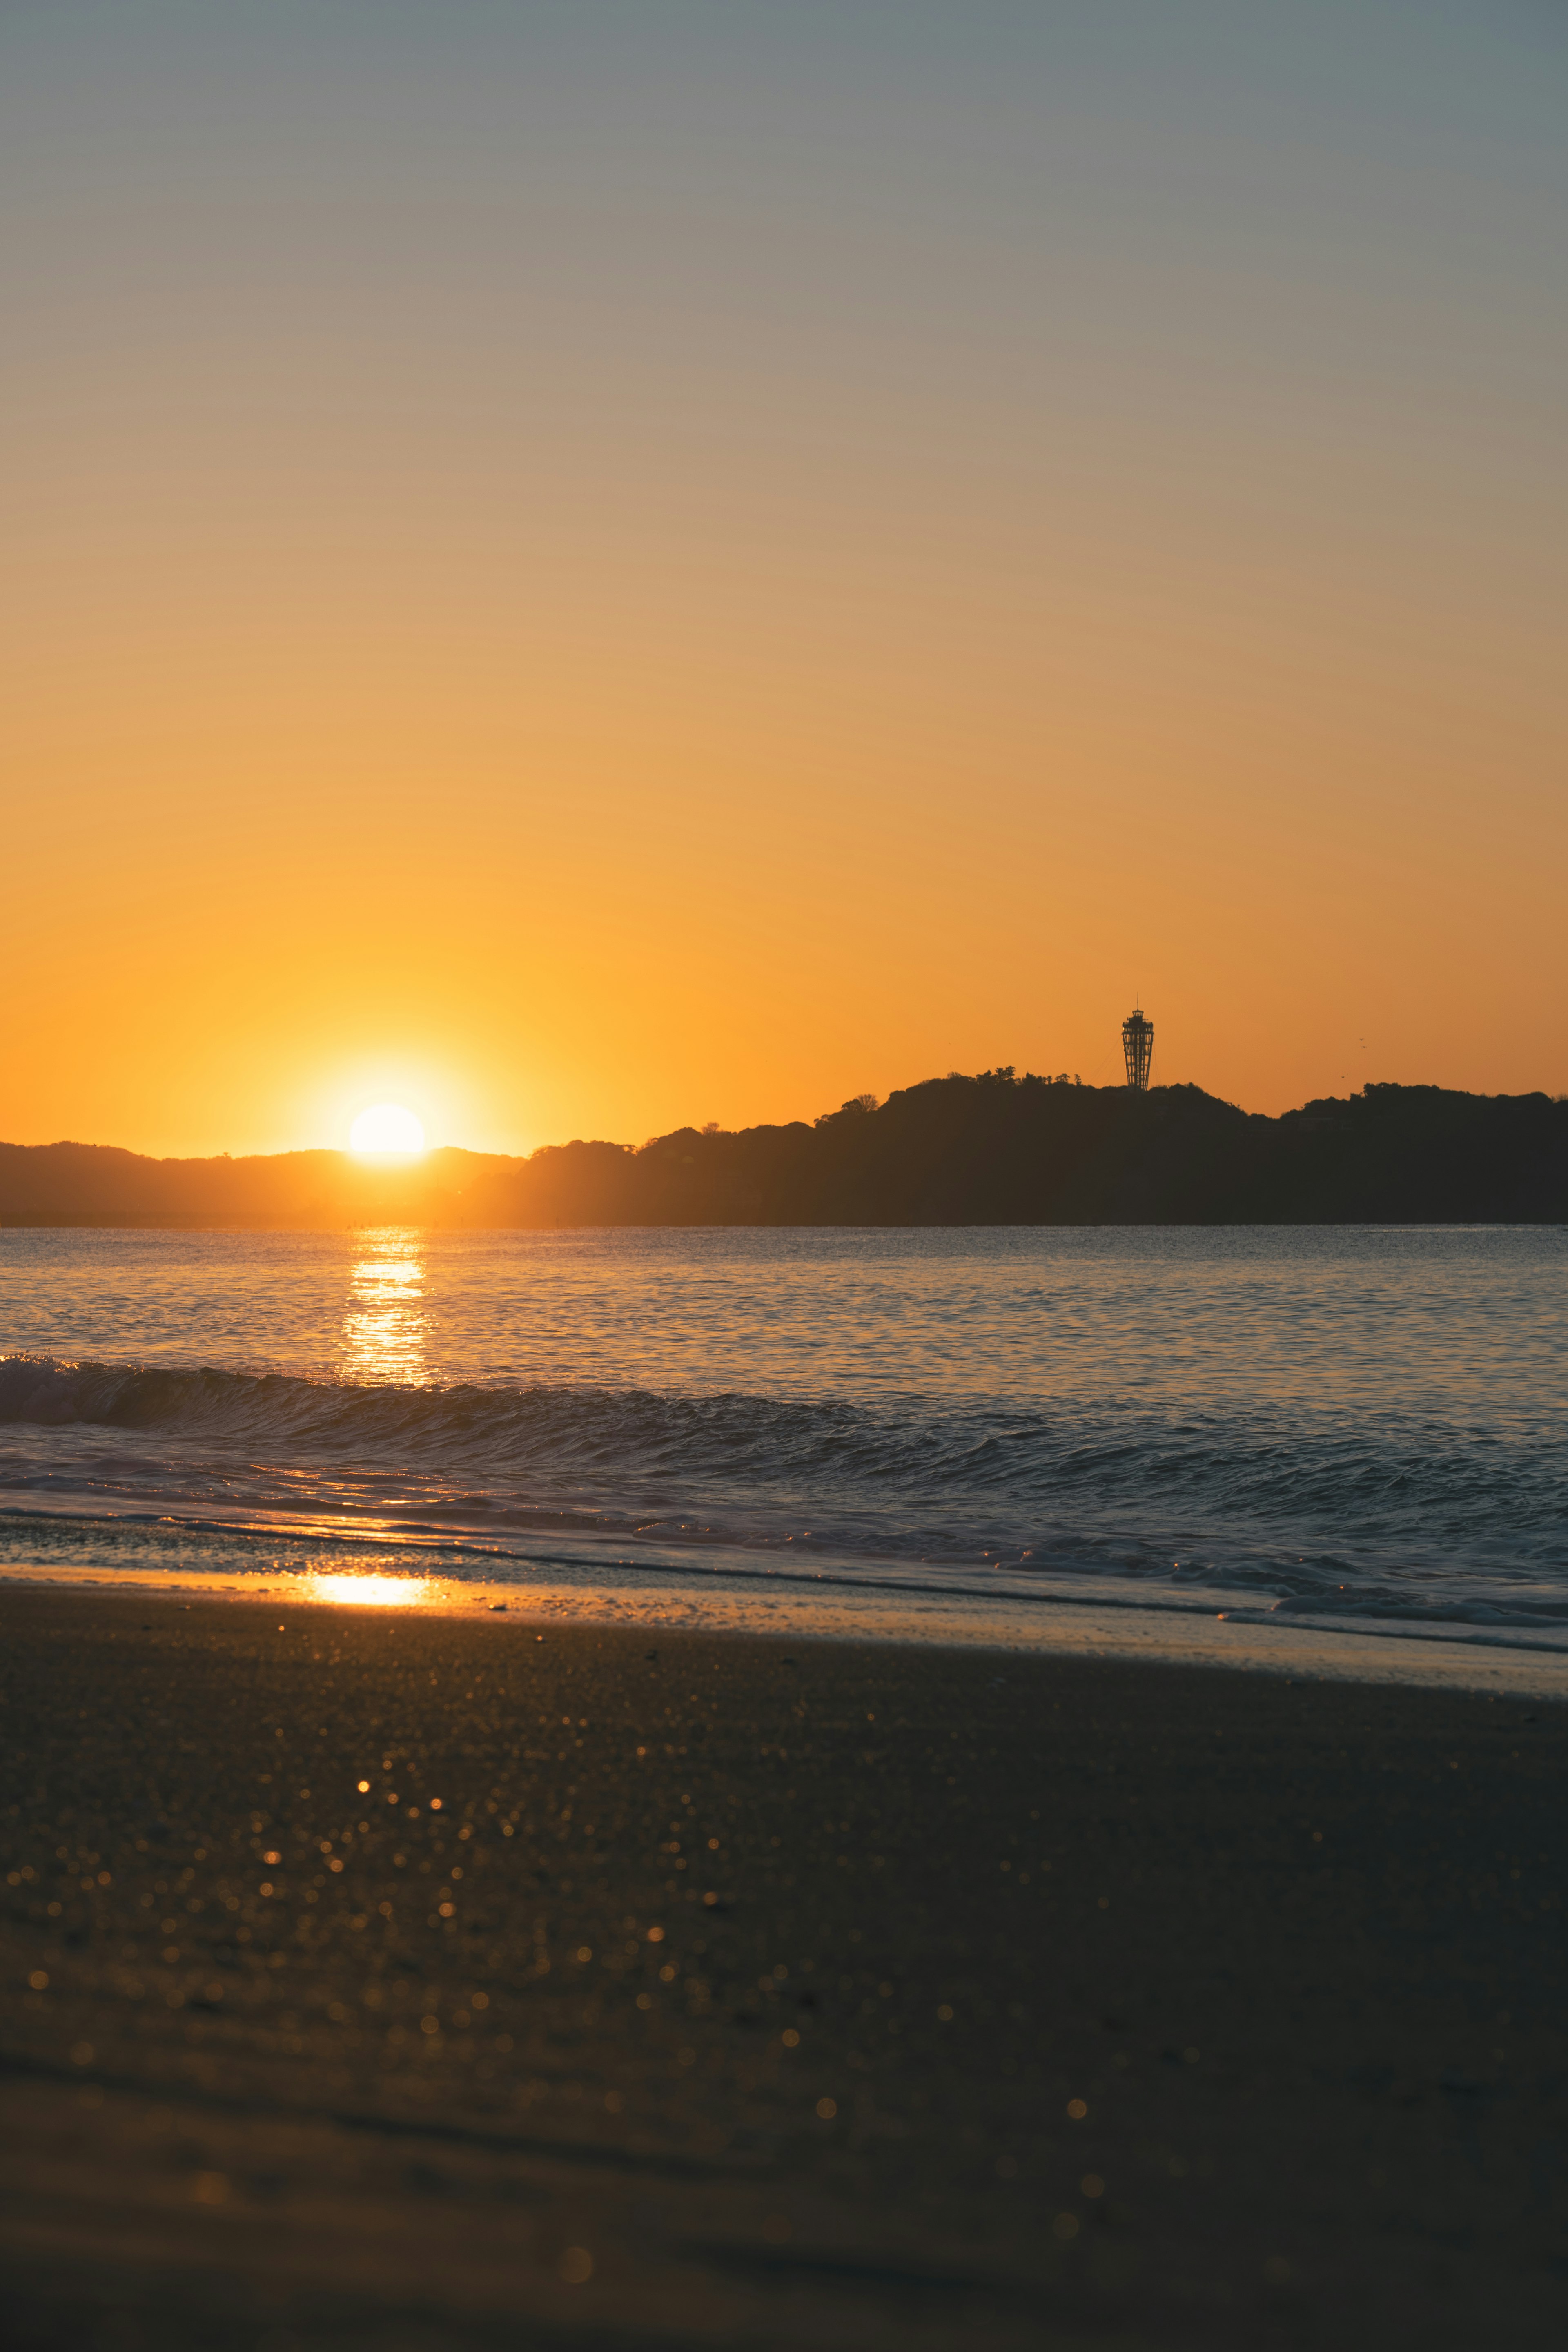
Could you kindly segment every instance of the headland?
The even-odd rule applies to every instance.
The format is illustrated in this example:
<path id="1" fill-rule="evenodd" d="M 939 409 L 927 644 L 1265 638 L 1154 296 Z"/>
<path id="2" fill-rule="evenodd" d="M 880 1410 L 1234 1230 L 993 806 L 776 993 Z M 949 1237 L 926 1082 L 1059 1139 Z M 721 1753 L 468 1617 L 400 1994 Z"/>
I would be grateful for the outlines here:
<path id="1" fill-rule="evenodd" d="M 1485 1097 L 1429 1087 L 1376 1085 L 1273 1118 L 1247 1113 L 1194 1087 L 1097 1087 L 1004 1069 L 942 1078 L 894 1093 L 880 1106 L 860 1097 L 816 1120 L 738 1130 L 684 1128 L 638 1146 L 581 1139 L 515 1159 L 442 1148 L 415 1161 L 377 1165 L 341 1151 L 305 1151 L 234 1160 L 154 1160 L 104 1146 L 0 1146 L 0 1225 L 318 1229 L 394 1223 L 478 1230 L 627 1226 L 1559 1223 L 1568 1213 L 1568 1104 L 1543 1094 Z"/>

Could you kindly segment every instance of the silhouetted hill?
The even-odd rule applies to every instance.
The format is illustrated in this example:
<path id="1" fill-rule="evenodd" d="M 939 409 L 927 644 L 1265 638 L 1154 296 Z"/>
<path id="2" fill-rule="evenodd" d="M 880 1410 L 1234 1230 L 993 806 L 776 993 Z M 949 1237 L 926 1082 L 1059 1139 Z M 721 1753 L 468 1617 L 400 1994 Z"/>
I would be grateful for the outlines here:
<path id="1" fill-rule="evenodd" d="M 527 1163 L 454 1150 L 434 1150 L 412 1165 L 375 1167 L 342 1151 L 314 1150 L 242 1159 L 153 1160 L 122 1150 L 66 1142 L 42 1147 L 0 1146 L 0 1225 L 31 1225 L 332 1229 L 365 1223 L 403 1223 L 449 1225 L 473 1222 L 461 1213 L 466 1191 L 479 1174 L 519 1169 Z"/>
<path id="2" fill-rule="evenodd" d="M 343 1153 L 311 1151 L 244 1160 L 155 1160 L 105 1147 L 0 1147 L 0 1222 L 6 1224 L 310 1228 L 402 1223 L 466 1228 L 619 1225 L 1560 1222 L 1568 1213 L 1568 1105 L 1544 1096 L 1479 1097 L 1424 1087 L 1371 1086 L 1351 1098 L 1317 1101 L 1276 1119 L 1246 1113 L 1188 1085 L 1156 1088 L 1143 1096 L 1002 1071 L 950 1076 L 897 1092 L 879 1108 L 859 1100 L 816 1121 L 730 1132 L 684 1129 L 637 1148 L 588 1140 L 542 1149 L 524 1160 L 443 1150 L 409 1167 L 374 1168 Z"/>

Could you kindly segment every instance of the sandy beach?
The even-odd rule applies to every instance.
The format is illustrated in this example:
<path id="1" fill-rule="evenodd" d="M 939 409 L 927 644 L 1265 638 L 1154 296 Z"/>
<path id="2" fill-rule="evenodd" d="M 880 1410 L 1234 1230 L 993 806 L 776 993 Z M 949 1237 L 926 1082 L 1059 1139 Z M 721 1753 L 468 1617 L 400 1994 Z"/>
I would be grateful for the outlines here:
<path id="1" fill-rule="evenodd" d="M 508 2345 L 1294 2346 L 1558 2342 L 1568 2317 L 1568 2126 L 1563 2078 L 1562 1818 L 1568 1712 L 1530 1696 L 1300 1681 L 1215 1668 L 551 1622 L 16 1589 L 0 1595 L 6 1741 L 3 2297 L 8 2341 L 31 2347 L 243 2347 L 243 2352 Z"/>

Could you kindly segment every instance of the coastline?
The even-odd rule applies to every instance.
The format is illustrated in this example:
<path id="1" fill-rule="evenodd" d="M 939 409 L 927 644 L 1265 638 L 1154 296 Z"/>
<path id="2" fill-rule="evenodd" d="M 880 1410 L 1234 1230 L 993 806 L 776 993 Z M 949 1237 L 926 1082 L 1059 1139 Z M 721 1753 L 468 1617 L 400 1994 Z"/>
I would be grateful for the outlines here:
<path id="1" fill-rule="evenodd" d="M 1561 2076 L 1561 1824 L 1568 1718 L 1531 1694 L 1369 1683 L 952 1641 L 784 1638 L 577 1613 L 363 1607 L 10 1584 L 0 1589 L 0 1675 L 18 1801 L 6 1822 L 0 2308 L 24 2347 L 328 2352 L 348 2342 L 440 2352 L 527 2340 L 542 2345 L 1078 2345 L 1549 2344 L 1568 2320 L 1568 2188 Z"/>
<path id="2" fill-rule="evenodd" d="M 8 1588 L 172 1596 L 334 1611 L 371 1608 L 461 1619 L 609 1626 L 816 1641 L 948 1646 L 1045 1657 L 1214 1668 L 1309 1682 L 1335 1681 L 1510 1694 L 1554 1703 L 1568 1700 L 1568 1643 L 1433 1625 L 1416 1633 L 1396 1620 L 1347 1626 L 1293 1616 L 1280 1623 L 1238 1599 L 1225 1607 L 1140 1605 L 1137 1599 L 1050 1588 L 1026 1601 L 907 1585 L 688 1570 L 666 1562 L 637 1568 L 554 1555 L 533 1575 L 488 1579 L 421 1571 L 416 1547 L 324 1550 L 319 1566 L 237 1573 L 196 1569 L 133 1570 L 16 1559 L 0 1566 L 0 1594 Z"/>

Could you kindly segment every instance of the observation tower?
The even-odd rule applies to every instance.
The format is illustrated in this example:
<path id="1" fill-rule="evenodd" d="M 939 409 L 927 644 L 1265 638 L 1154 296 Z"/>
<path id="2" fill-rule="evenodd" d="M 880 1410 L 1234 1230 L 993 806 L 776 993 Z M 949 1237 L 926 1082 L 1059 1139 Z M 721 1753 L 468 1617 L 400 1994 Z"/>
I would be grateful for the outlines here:
<path id="1" fill-rule="evenodd" d="M 1135 1009 L 1124 1023 L 1122 1029 L 1127 1086 L 1135 1091 L 1147 1091 L 1150 1081 L 1153 1040 L 1153 1025 L 1140 1009 Z"/>

